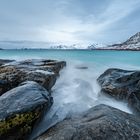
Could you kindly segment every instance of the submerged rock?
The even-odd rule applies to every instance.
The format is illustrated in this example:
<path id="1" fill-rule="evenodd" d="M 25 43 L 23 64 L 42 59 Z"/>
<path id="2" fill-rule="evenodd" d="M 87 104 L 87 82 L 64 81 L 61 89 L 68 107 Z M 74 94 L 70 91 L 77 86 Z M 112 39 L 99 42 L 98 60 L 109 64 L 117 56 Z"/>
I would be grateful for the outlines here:
<path id="1" fill-rule="evenodd" d="M 124 100 L 128 101 L 129 104 L 133 109 L 136 113 L 140 114 L 140 71 L 130 71 L 118 69 L 109 69 L 103 73 L 97 80 L 99 83 L 101 87 L 101 90 L 102 92 L 112 96 L 113 97 L 117 99 Z"/>
<path id="2" fill-rule="evenodd" d="M 0 66 L 5 64 L 8 63 L 15 61 L 13 60 L 0 59 Z"/>
<path id="3" fill-rule="evenodd" d="M 77 66 L 74 68 L 84 70 L 88 69 L 88 67 L 86 66 Z"/>
<path id="4" fill-rule="evenodd" d="M 126 140 L 124 139 L 135 140 L 139 140 L 140 138 L 140 119 L 137 118 L 133 115 L 126 113 L 114 108 L 110 107 L 106 105 L 99 105 L 97 106 L 92 108 L 86 112 L 82 116 L 76 117 L 72 119 L 67 119 L 59 123 L 55 126 L 51 128 L 44 134 L 36 139 L 37 140 L 116 140 L 120 139 Z"/>
<path id="5" fill-rule="evenodd" d="M 1 66 L 0 69 L 0 95 L 1 95 L 5 92 L 13 88 L 18 86 L 21 83 L 25 81 L 34 81 L 38 83 L 48 90 L 49 92 L 54 84 L 55 84 L 57 76 L 59 76 L 59 72 L 65 65 L 66 67 L 66 62 L 62 61 L 48 60 L 24 60 L 26 61 L 21 61 L 17 62 L 15 61 L 6 65 Z"/>
<path id="6" fill-rule="evenodd" d="M 1 96 L 0 97 L 0 140 L 5 140 L 26 139 L 28 135 L 29 134 L 30 134 L 36 122 L 40 120 L 43 114 L 43 112 L 49 109 L 52 103 L 52 99 L 47 91 L 37 83 L 32 81 L 28 81 L 19 85 L 19 86 L 7 92 Z"/>

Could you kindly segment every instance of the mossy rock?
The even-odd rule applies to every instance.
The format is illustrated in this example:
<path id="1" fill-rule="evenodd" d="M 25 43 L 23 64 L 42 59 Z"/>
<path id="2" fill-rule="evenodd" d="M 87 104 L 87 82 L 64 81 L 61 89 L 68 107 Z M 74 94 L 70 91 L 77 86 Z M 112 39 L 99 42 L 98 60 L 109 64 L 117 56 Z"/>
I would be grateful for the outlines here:
<path id="1" fill-rule="evenodd" d="M 50 97 L 48 92 L 42 87 L 38 84 L 34 82 L 30 81 L 22 84 L 18 87 L 9 91 L 1 96 L 0 97 L 0 140 L 4 140 L 8 139 L 12 140 L 19 139 L 26 139 L 27 137 L 31 132 L 36 122 L 37 122 L 41 119 L 42 115 L 45 110 L 49 109 L 52 103 L 51 97 Z"/>

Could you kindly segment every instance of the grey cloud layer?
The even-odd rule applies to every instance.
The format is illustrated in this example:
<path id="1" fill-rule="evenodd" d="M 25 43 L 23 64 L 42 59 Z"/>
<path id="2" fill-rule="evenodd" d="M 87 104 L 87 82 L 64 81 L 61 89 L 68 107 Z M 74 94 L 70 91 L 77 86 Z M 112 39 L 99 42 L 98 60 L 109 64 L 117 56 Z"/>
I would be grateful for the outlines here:
<path id="1" fill-rule="evenodd" d="M 132 34 L 140 30 L 140 14 L 139 16 L 140 10 L 140 0 L 13 0 L 15 1 L 7 0 L 1 1 L 0 2 L 0 39 L 20 40 L 58 41 L 83 42 L 101 42 L 105 43 L 123 41 Z"/>

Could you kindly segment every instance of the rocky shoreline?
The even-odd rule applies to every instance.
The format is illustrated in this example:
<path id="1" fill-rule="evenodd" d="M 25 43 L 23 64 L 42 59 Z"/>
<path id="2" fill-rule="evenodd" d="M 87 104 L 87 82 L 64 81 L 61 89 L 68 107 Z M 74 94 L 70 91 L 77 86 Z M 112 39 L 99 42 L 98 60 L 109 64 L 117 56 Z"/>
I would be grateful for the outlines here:
<path id="1" fill-rule="evenodd" d="M 53 100 L 51 96 L 51 89 L 52 87 L 55 83 L 61 69 L 66 66 L 66 62 L 62 61 L 48 60 L 32 60 L 18 61 L 4 60 L 0 60 L 0 65 L 1 63 L 0 70 L 0 114 L 0 140 L 16 140 L 27 139 L 33 128 L 40 120 L 43 114 L 43 112 L 45 112 L 50 109 L 51 106 L 53 102 Z"/>
<path id="2" fill-rule="evenodd" d="M 22 61 L 6 60 L 0 60 L 0 140 L 27 140 L 33 130 L 41 120 L 44 113 L 47 113 L 53 103 L 53 99 L 51 95 L 51 89 L 54 85 L 59 75 L 60 70 L 66 66 L 66 61 L 46 60 L 26 60 Z M 35 140 L 117 140 L 121 139 L 126 140 L 139 140 L 140 138 L 140 75 L 140 71 L 130 71 L 118 69 L 107 69 L 97 80 L 101 88 L 100 94 L 104 94 L 113 98 L 127 102 L 129 107 L 133 110 L 133 114 L 129 114 L 120 110 L 103 104 L 93 107 L 85 112 L 81 115 L 77 115 L 70 118 L 66 118 L 48 130 L 43 134 Z"/>
<path id="3" fill-rule="evenodd" d="M 140 71 L 130 71 L 118 69 L 107 69 L 97 80 L 98 82 L 101 87 L 101 91 L 100 94 L 105 94 L 117 100 L 122 100 L 128 102 L 128 106 L 130 106 L 134 113 L 133 114 L 129 114 L 118 109 L 102 104 L 96 106 L 88 110 L 88 111 L 81 115 L 73 118 L 68 118 L 59 123 L 55 126 L 49 129 L 48 131 L 38 138 L 35 140 L 121 140 L 139 140 L 140 138 L 140 117 L 139 119 L 140 112 L 139 107 L 140 109 Z"/>

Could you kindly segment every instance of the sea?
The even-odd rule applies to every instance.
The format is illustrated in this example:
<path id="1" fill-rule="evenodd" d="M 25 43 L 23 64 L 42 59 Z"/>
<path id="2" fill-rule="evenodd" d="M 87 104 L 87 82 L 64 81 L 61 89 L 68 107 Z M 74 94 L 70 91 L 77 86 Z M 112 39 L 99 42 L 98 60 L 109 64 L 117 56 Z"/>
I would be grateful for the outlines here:
<path id="1" fill-rule="evenodd" d="M 38 136 L 44 132 L 57 123 L 63 120 L 63 119 L 72 117 L 82 113 L 91 108 L 97 105 L 101 104 L 105 104 L 119 109 L 128 113 L 132 113 L 128 106 L 126 102 L 118 101 L 112 98 L 107 96 L 100 93 L 100 87 L 97 82 L 97 78 L 106 70 L 109 68 L 118 68 L 128 70 L 140 70 L 140 51 L 126 51 L 104 50 L 58 50 L 36 49 L 30 49 L 24 50 L 0 50 L 0 59 L 7 59 L 18 60 L 18 61 L 26 59 L 49 59 L 62 60 L 67 62 L 67 66 L 61 71 L 56 83 L 52 89 L 52 94 L 54 102 L 51 108 L 44 116 L 40 124 L 34 129 L 30 139 L 32 139 Z"/>

